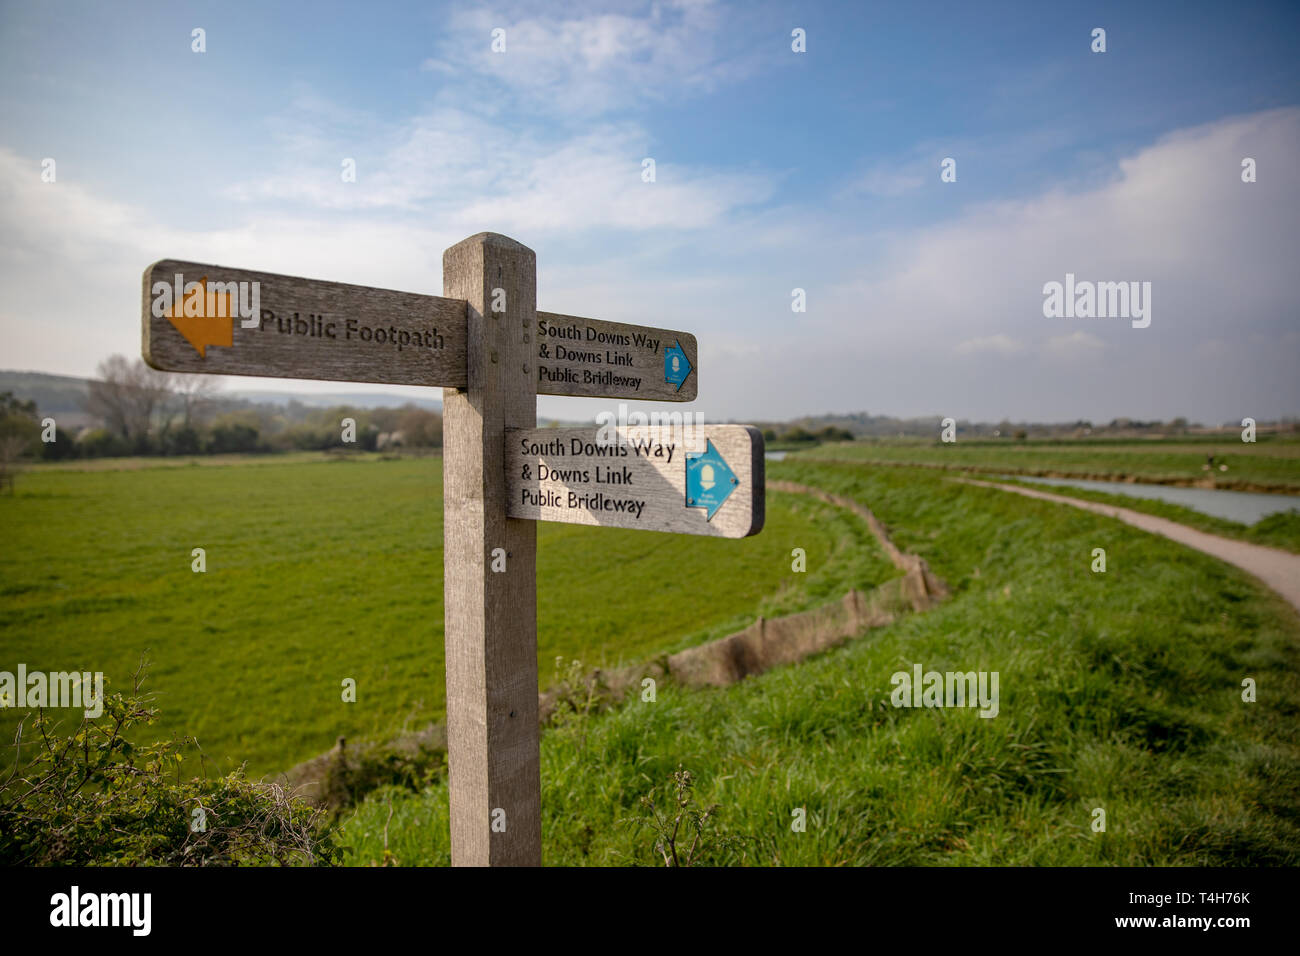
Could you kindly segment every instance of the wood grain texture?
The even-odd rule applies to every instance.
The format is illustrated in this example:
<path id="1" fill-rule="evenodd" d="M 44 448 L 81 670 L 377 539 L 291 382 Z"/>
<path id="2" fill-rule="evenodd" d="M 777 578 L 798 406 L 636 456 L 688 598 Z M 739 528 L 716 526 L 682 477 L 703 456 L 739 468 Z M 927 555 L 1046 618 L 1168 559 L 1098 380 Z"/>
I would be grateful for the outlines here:
<path id="1" fill-rule="evenodd" d="M 538 394 L 685 402 L 696 400 L 698 386 L 698 348 L 695 336 L 689 333 L 546 312 L 538 312 Z M 664 349 L 678 344 L 689 360 L 691 370 L 679 388 L 666 380 Z"/>
<path id="2" fill-rule="evenodd" d="M 506 517 L 504 439 L 506 427 L 536 425 L 534 350 L 536 269 L 534 252 L 506 237 L 484 232 L 444 252 L 444 290 L 447 296 L 467 300 L 468 378 L 466 390 L 444 389 L 444 583 L 450 815 L 453 865 L 539 865 L 541 860 L 540 774 L 536 629 L 536 523 Z M 505 290 L 506 312 L 490 312 L 494 289 Z M 499 547 L 506 552 L 506 570 L 500 574 L 492 569 L 493 551 Z M 504 832 L 493 831 L 494 812 L 503 810 Z"/>
<path id="3" fill-rule="evenodd" d="M 749 426 L 723 425 L 718 426 L 634 427 L 622 430 L 628 444 L 594 450 L 600 428 L 507 429 L 506 446 L 508 513 L 518 518 L 735 538 L 757 534 L 763 527 L 765 512 L 764 442 L 760 431 Z M 739 483 L 710 519 L 703 508 L 688 506 L 686 495 L 686 454 L 705 450 L 709 440 L 734 472 Z"/>
<path id="4" fill-rule="evenodd" d="M 152 367 L 168 371 L 397 384 L 463 387 L 466 383 L 466 300 L 408 293 L 164 258 L 144 270 L 142 355 Z M 166 316 L 154 316 L 155 282 L 174 286 L 177 274 L 190 281 L 259 283 L 258 327 L 244 328 L 240 317 L 228 319 L 230 345 L 208 345 L 202 354 Z M 214 337 L 224 319 L 212 316 Z"/>

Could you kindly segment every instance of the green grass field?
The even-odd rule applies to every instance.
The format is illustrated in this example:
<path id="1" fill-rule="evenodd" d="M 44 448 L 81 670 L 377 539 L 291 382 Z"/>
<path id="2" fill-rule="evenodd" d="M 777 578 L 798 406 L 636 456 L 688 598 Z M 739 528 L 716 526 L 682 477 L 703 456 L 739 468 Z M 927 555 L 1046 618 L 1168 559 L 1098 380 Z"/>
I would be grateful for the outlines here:
<path id="1" fill-rule="evenodd" d="M 1300 858 L 1300 620 L 1292 609 L 1245 574 L 1208 557 L 1088 512 L 949 482 L 941 472 L 790 462 L 770 465 L 770 477 L 800 481 L 856 498 L 874 509 L 899 545 L 922 555 L 955 589 L 953 600 L 813 659 L 717 691 L 662 687 L 654 704 L 633 695 L 618 709 L 542 735 L 544 861 L 549 864 L 655 864 L 651 837 L 622 822 L 637 811 L 637 800 L 681 765 L 696 774 L 699 801 L 720 804 L 721 826 L 742 845 L 706 855 L 706 862 L 797 865 L 974 864 L 1131 865 L 1296 865 Z M 381 861 L 385 845 L 402 864 L 449 862 L 446 782 L 417 795 L 377 791 L 344 824 L 352 864 Z M 984 720 L 971 710 L 897 709 L 890 704 L 891 675 L 918 663 L 932 670 L 1000 672 L 1000 714 Z M 1089 571 L 1093 547 L 1108 549 L 1108 573 Z M 1255 678 L 1260 700 L 1243 703 L 1241 681 Z M 791 832 L 792 810 L 807 809 L 807 832 Z M 1098 807 L 1106 812 L 1106 832 L 1091 829 Z"/>
<path id="2" fill-rule="evenodd" d="M 213 766 L 225 770 L 246 759 L 252 775 L 279 770 L 329 749 L 338 735 L 383 737 L 441 718 L 444 698 L 441 460 L 330 459 L 317 455 L 232 459 L 192 466 L 137 459 L 31 469 L 19 477 L 16 496 L 0 498 L 0 669 L 103 671 L 112 688 L 124 691 L 142 654 L 150 659 L 147 684 L 162 711 L 161 732 L 194 734 Z M 828 506 L 797 496 L 771 494 L 764 533 L 741 542 L 545 523 L 538 529 L 539 674 L 549 681 L 557 655 L 595 667 L 639 660 L 739 630 L 760 613 L 771 616 L 822 603 L 854 587 L 869 587 L 896 574 L 859 522 Z M 0 711 L 7 765 L 18 712 Z M 809 573 L 791 573 L 793 547 L 807 550 Z M 206 549 L 207 572 L 191 571 L 191 549 Z M 357 702 L 341 701 L 341 681 L 357 680 Z"/>
<path id="3" fill-rule="evenodd" d="M 681 764 L 696 774 L 700 801 L 720 804 L 719 822 L 738 845 L 708 851 L 707 862 L 761 864 L 1298 864 L 1300 856 L 1300 618 L 1261 584 L 1221 562 L 1095 514 L 955 483 L 944 470 L 829 463 L 801 455 L 769 466 L 769 474 L 852 497 L 873 508 L 899 546 L 924 557 L 955 591 L 952 600 L 814 658 L 719 690 L 687 690 L 663 683 L 653 704 L 639 699 L 542 733 L 544 852 L 548 864 L 653 864 L 652 837 L 625 824 L 640 798 Z M 443 695 L 440 460 L 302 455 L 186 464 L 134 461 L 32 469 L 20 476 L 15 497 L 0 496 L 0 669 L 102 670 L 119 690 L 145 652 L 165 734 L 192 733 L 221 770 L 245 759 L 256 776 L 326 751 L 337 736 L 382 738 L 441 717 Z M 807 497 L 769 492 L 766 530 L 741 542 L 550 524 L 539 527 L 539 669 L 545 683 L 557 655 L 595 667 L 647 658 L 721 636 L 754 620 L 811 607 L 896 575 L 858 519 Z M 446 781 L 419 793 L 378 790 L 342 821 L 351 864 L 380 861 L 386 846 L 402 864 L 448 862 Z M 890 676 L 917 663 L 927 670 L 999 672 L 1000 715 L 984 720 L 970 710 L 894 709 Z M 1108 573 L 1090 573 L 1093 547 L 1107 548 Z M 792 574 L 790 550 L 807 550 L 808 574 Z M 340 701 L 342 678 L 358 680 L 357 703 Z M 207 549 L 207 573 L 190 571 L 193 547 Z M 1259 702 L 1241 701 L 1242 678 L 1258 682 Z M 793 809 L 807 808 L 807 833 L 790 831 Z M 0 732 L 11 740 L 17 713 L 1 711 Z M 1096 807 L 1107 813 L 1106 834 L 1090 829 Z"/>
<path id="4" fill-rule="evenodd" d="M 1025 485 L 1052 493 L 1126 507 L 1173 520 L 1213 534 L 1300 553 L 1300 441 L 1266 437 L 1260 443 L 1234 445 L 1225 452 L 1218 442 L 1061 442 L 959 441 L 950 445 L 912 440 L 842 443 L 807 450 L 795 457 L 804 461 L 859 461 L 896 466 L 908 463 L 954 471 L 969 470 L 991 476 L 1012 474 L 1108 477 L 1118 481 L 1130 476 L 1138 480 L 1195 480 L 1210 473 L 1200 470 L 1208 453 L 1214 452 L 1216 462 L 1230 463 L 1229 473 L 1213 473 L 1219 487 L 1264 485 L 1296 492 L 1293 511 L 1273 514 L 1251 526 L 1209 515 L 1177 504 L 1066 486 Z"/>
<path id="5" fill-rule="evenodd" d="M 1263 488 L 1300 494 L 1300 438 L 1263 436 L 1256 443 L 1242 443 L 1235 434 L 1223 440 L 1065 441 L 962 440 L 951 443 L 906 439 L 827 444 L 799 453 L 799 457 L 980 469 L 984 471 L 1122 478 L 1129 476 L 1147 480 L 1199 481 L 1211 476 L 1219 488 Z M 1216 464 L 1228 464 L 1228 472 L 1208 472 L 1202 469 L 1208 454 L 1214 454 Z"/>
<path id="6" fill-rule="evenodd" d="M 1247 525 L 1206 514 L 1188 507 L 1161 501 L 1067 486 L 1049 486 L 1007 478 L 1005 483 L 1019 485 L 1037 490 L 1126 508 L 1158 516 L 1214 534 L 1247 542 L 1300 553 L 1300 498 L 1296 498 L 1296 510 L 1271 514 L 1252 525 Z"/>

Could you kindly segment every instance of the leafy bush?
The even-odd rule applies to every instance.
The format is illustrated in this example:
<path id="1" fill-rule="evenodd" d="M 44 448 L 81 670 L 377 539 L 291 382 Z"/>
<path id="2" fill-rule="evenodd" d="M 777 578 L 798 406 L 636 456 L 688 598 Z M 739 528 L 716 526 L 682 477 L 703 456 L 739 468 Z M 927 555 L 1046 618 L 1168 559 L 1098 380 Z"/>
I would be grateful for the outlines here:
<path id="1" fill-rule="evenodd" d="M 51 442 L 42 442 L 40 446 L 40 455 L 43 460 L 55 461 L 76 459 L 86 452 L 74 435 L 60 428 L 56 433 L 56 440 Z"/>
<path id="2" fill-rule="evenodd" d="M 35 402 L 16 399 L 11 392 L 0 393 L 0 443 L 10 442 L 15 452 L 22 455 L 33 454 L 39 450 L 41 429 L 39 415 Z"/>
<path id="3" fill-rule="evenodd" d="M 776 439 L 767 439 L 788 442 L 804 442 L 809 443 L 851 441 L 856 438 L 851 431 L 831 425 L 827 425 L 814 432 L 797 425 L 788 429 Z"/>
<path id="4" fill-rule="evenodd" d="M 184 425 L 168 435 L 164 448 L 166 454 L 183 455 L 196 455 L 202 452 L 202 437 L 198 430 L 190 425 Z"/>
<path id="5" fill-rule="evenodd" d="M 259 439 L 259 431 L 254 427 L 240 423 L 225 425 L 217 425 L 212 430 L 207 451 L 214 454 L 255 452 L 260 450 Z"/>
<path id="6" fill-rule="evenodd" d="M 103 429 L 90 429 L 78 436 L 77 441 L 83 454 L 87 457 L 117 457 L 131 454 L 131 445 L 119 435 Z"/>
<path id="7" fill-rule="evenodd" d="M 412 792 L 420 792 L 440 778 L 446 772 L 446 752 L 439 746 L 417 741 L 404 746 L 400 743 L 383 743 L 367 741 L 346 748 L 342 737 L 327 768 L 321 788 L 321 803 L 336 815 L 343 810 L 356 805 L 370 792 L 389 786 Z"/>
<path id="8" fill-rule="evenodd" d="M 39 753 L 24 767 L 20 747 L 13 769 L 0 787 L 0 865 L 154 865 L 179 866 L 282 865 L 329 865 L 336 859 L 334 832 L 321 821 L 319 812 L 275 785 L 251 782 L 239 771 L 217 779 L 180 780 L 181 754 L 192 738 L 137 746 L 123 735 L 134 726 L 152 724 L 159 714 L 139 692 L 139 673 L 131 696 L 107 695 L 101 717 L 83 719 L 71 734 L 59 737 L 46 713 L 38 711 L 28 736 L 39 743 Z M 21 723 L 17 742 L 24 742 Z"/>

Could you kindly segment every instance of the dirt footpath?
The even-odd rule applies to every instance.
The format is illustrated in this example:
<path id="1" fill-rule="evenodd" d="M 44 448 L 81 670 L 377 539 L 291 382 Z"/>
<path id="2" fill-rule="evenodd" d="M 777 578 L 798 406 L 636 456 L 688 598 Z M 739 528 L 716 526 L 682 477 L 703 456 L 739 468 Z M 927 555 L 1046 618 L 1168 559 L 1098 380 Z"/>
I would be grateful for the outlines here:
<path id="1" fill-rule="evenodd" d="M 1169 520 L 1133 510 L 1025 488 L 971 479 L 956 479 L 964 483 L 1003 490 L 1033 498 L 1069 505 L 1121 520 L 1144 531 L 1161 535 L 1230 563 L 1254 575 L 1287 600 L 1296 610 L 1300 612 L 1300 555 L 1269 547 L 1248 543 L 1203 532 Z"/>

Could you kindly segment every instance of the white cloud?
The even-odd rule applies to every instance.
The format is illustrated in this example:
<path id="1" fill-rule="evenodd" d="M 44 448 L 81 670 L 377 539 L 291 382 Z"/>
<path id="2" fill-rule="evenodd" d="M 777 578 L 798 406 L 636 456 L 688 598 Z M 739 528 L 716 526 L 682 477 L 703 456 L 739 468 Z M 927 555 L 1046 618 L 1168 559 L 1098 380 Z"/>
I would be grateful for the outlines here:
<path id="1" fill-rule="evenodd" d="M 867 301 L 875 313 L 906 318 L 871 330 L 870 341 L 914 342 L 940 335 L 957 342 L 999 334 L 1022 340 L 1037 338 L 1044 330 L 1042 286 L 1071 272 L 1086 279 L 1152 281 L 1154 306 L 1152 328 L 1135 331 L 1125 320 L 1095 320 L 1089 331 L 1108 340 L 1120 334 L 1130 342 L 1222 334 L 1225 323 L 1277 321 L 1294 313 L 1289 277 L 1300 240 L 1300 188 L 1288 173 L 1247 185 L 1239 177 L 1241 155 L 1264 155 L 1269 165 L 1285 168 L 1300 146 L 1300 110 L 1292 108 L 1234 118 L 1174 134 L 1124 160 L 1111 183 L 1075 194 L 1059 188 L 1030 198 L 977 205 L 956 219 L 892 237 L 888 256 L 859 271 L 863 274 L 824 293 L 840 314 L 853 314 Z"/>
<path id="2" fill-rule="evenodd" d="M 326 224 L 302 217 L 261 217 L 234 228 L 215 229 L 193 226 L 100 196 L 76 182 L 41 183 L 38 165 L 0 147 L 0 321 L 5 349 L 3 365 L 74 374 L 88 374 L 99 360 L 112 353 L 138 354 L 140 346 L 140 281 L 145 267 L 160 258 L 170 257 L 422 292 L 438 292 L 441 250 L 465 236 L 457 231 L 413 227 L 399 223 L 356 220 Z"/>
<path id="3" fill-rule="evenodd" d="M 775 188 L 772 176 L 660 164 L 655 185 L 639 181 L 645 136 L 636 126 L 604 124 L 575 140 L 529 141 L 513 153 L 489 121 L 442 109 L 403 129 L 360 177 L 377 176 L 388 193 L 380 205 L 292 213 L 261 199 L 224 228 L 119 203 L 72 183 L 40 184 L 38 161 L 0 150 L 0 314 L 9 365 L 85 374 L 107 353 L 139 350 L 139 276 L 147 262 L 171 256 L 420 292 L 438 292 L 441 250 L 483 228 L 509 232 L 539 250 L 539 304 L 547 309 L 683 329 L 699 334 L 709 415 L 741 418 L 848 409 L 979 418 L 1240 417 L 1295 413 L 1300 406 L 1293 261 L 1300 244 L 1300 186 L 1286 173 L 1300 148 L 1300 109 L 1239 116 L 1170 135 L 1128 157 L 1104 186 L 1073 192 L 1060 188 L 1021 199 L 977 206 L 942 224 L 887 236 L 831 219 L 826 210 L 750 208 Z M 1044 319 L 1042 285 L 1069 272 L 1086 279 L 1152 281 L 1154 310 L 1151 328 L 1134 330 L 1128 321 Z M 794 285 L 808 289 L 809 313 L 792 317 L 788 292 Z M 1259 162 L 1260 182 L 1240 183 L 1240 158 L 1249 154 Z"/>
<path id="4" fill-rule="evenodd" d="M 1100 338 L 1087 332 L 1077 330 L 1070 333 L 1051 337 L 1044 343 L 1043 352 L 1046 356 L 1056 359 L 1089 359 L 1103 352 L 1107 346 Z"/>
<path id="5" fill-rule="evenodd" d="M 877 157 L 860 172 L 852 176 L 840 192 L 841 196 L 867 195 L 885 198 L 893 198 L 913 193 L 925 185 L 940 185 L 944 159 L 954 159 L 958 183 L 999 176 L 1015 176 L 1039 164 L 1042 158 L 1075 141 L 1079 134 L 1068 126 L 1053 126 L 1010 132 L 1003 129 L 988 133 L 927 139 Z"/>
<path id="6" fill-rule="evenodd" d="M 737 209 L 767 200 L 772 190 L 771 178 L 754 173 L 698 170 L 673 164 L 657 164 L 655 183 L 645 183 L 641 178 L 643 149 L 635 148 L 639 136 L 631 131 L 608 130 L 572 142 L 519 164 L 517 175 L 458 211 L 462 223 L 492 222 L 522 233 L 595 229 L 603 227 L 632 230 L 695 229 L 717 224 Z"/>
<path id="7" fill-rule="evenodd" d="M 695 229 L 716 224 L 742 207 L 766 201 L 774 190 L 775 178 L 762 172 L 697 167 L 658 160 L 653 183 L 642 181 L 642 160 L 651 154 L 646 133 L 633 124 L 603 125 L 577 137 L 543 139 L 457 109 L 441 108 L 410 122 L 382 156 L 357 160 L 355 183 L 342 182 L 340 158 L 350 153 L 346 141 L 295 153 L 291 168 L 268 177 L 239 183 L 226 191 L 236 201 L 263 204 L 270 201 L 327 210 L 406 212 L 474 231 L 491 222 L 495 230 L 527 233 L 576 231 L 609 228 L 630 230 Z"/>
<path id="8" fill-rule="evenodd" d="M 1300 379 L 1293 371 L 1300 354 L 1285 344 L 1298 325 L 1292 276 L 1300 237 L 1300 184 L 1288 173 L 1300 148 L 1300 109 L 1287 108 L 1229 118 L 1172 133 L 1127 157 L 1096 187 L 1071 192 L 1063 185 L 1034 196 L 970 206 L 956 219 L 890 236 L 886 255 L 865 259 L 852 279 L 810 293 L 820 305 L 819 333 L 834 344 L 834 356 L 822 361 L 817 380 L 792 391 L 788 401 L 803 407 L 823 407 L 828 392 L 847 396 L 839 405 L 880 407 L 883 395 L 897 411 L 962 407 L 970 417 L 999 418 L 1033 408 L 1043 418 L 1186 415 L 1217 419 L 1225 408 L 1268 407 L 1274 415 L 1300 409 Z M 1068 273 L 1096 281 L 1151 281 L 1153 311 L 1151 327 L 1135 330 L 1127 319 L 1062 320 L 1042 316 L 1042 285 Z M 1052 362 L 1023 362 L 1010 375 L 994 342 L 1041 342 L 1037 353 Z M 1276 174 L 1249 185 L 1240 181 L 1240 158 L 1249 155 Z M 1229 342 L 1235 360 L 1228 365 L 1200 343 L 1216 339 Z"/>
<path id="9" fill-rule="evenodd" d="M 958 344 L 954 350 L 959 354 L 991 353 L 1009 356 L 1019 354 L 1025 350 L 1024 345 L 1006 335 L 999 333 L 990 336 L 968 339 Z"/>
<path id="10" fill-rule="evenodd" d="M 680 0 L 636 4 L 637 11 L 613 13 L 591 8 L 595 5 L 571 2 L 550 4 L 548 12 L 538 15 L 535 3 L 511 3 L 504 8 L 463 10 L 451 17 L 435 55 L 423 61 L 422 69 L 454 75 L 475 91 L 475 80 L 487 81 L 482 90 L 504 86 L 524 105 L 549 114 L 593 115 L 638 103 L 662 101 L 708 92 L 752 73 L 757 68 L 760 45 L 746 42 L 743 11 L 725 10 L 711 0 Z M 506 52 L 492 52 L 492 31 L 504 29 Z"/>
<path id="11" fill-rule="evenodd" d="M 847 194 L 862 193 L 884 197 L 894 197 L 917 190 L 926 182 L 918 172 L 887 167 L 877 167 L 864 174 L 848 187 Z"/>

